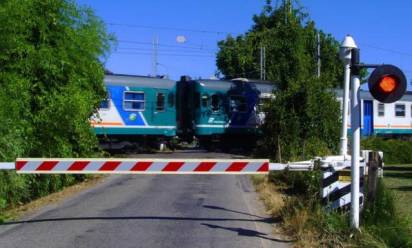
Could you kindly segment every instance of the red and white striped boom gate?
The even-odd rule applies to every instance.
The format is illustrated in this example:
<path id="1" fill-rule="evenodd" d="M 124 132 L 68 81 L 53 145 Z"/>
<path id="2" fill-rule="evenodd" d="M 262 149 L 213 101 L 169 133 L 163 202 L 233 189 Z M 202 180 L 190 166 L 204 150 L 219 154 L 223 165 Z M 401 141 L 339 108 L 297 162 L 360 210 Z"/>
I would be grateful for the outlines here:
<path id="1" fill-rule="evenodd" d="M 92 173 L 111 174 L 267 174 L 269 171 L 269 160 L 265 159 L 172 159 L 145 159 L 141 158 L 131 159 L 106 159 L 102 158 L 90 159 L 83 159 L 69 158 L 65 159 L 57 158 L 20 158 L 16 160 L 15 167 L 16 173 L 37 174 L 88 174 Z"/>

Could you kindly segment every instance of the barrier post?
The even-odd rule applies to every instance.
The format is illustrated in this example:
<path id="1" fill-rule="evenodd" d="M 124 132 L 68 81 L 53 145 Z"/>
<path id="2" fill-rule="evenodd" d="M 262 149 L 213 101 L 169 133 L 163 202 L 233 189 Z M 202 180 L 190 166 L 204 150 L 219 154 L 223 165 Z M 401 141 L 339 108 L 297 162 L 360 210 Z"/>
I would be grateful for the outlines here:
<path id="1" fill-rule="evenodd" d="M 351 67 L 352 76 L 351 81 L 352 79 L 351 110 L 351 115 L 352 143 L 351 166 L 351 226 L 356 229 L 359 229 L 359 216 L 360 214 L 359 197 L 360 179 L 359 181 L 360 169 L 360 161 L 359 163 L 360 155 L 360 103 L 359 99 L 360 79 L 360 71 L 359 67 L 353 66 L 359 64 L 359 49 L 352 49 L 352 68 Z"/>

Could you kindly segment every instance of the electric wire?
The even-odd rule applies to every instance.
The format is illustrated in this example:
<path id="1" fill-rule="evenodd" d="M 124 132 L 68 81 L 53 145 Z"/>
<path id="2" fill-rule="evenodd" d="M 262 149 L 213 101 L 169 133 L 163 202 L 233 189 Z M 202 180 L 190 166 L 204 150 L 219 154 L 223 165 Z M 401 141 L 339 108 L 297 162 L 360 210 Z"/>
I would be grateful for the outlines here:
<path id="1" fill-rule="evenodd" d="M 176 45 L 159 43 L 157 44 L 160 48 L 161 47 L 178 48 L 185 49 L 202 50 L 214 52 L 216 50 L 214 50 L 201 46 L 180 45 Z M 117 41 L 120 43 L 130 44 L 134 44 L 146 46 L 152 46 L 153 44 L 152 42 L 148 42 L 131 40 L 124 40 L 122 39 Z"/>
<path id="2" fill-rule="evenodd" d="M 208 58 L 215 58 L 215 56 L 200 54 L 185 54 L 167 53 L 158 53 L 159 56 L 165 56 L 184 57 L 191 57 Z M 153 56 L 153 53 L 135 52 L 127 52 L 115 51 L 112 53 L 116 54 L 129 55 L 136 55 L 149 56 Z"/>
<path id="3" fill-rule="evenodd" d="M 367 44 L 363 43 L 359 43 L 363 46 L 364 46 L 378 50 L 380 50 L 388 52 L 397 54 L 401 55 L 410 56 L 412 57 L 412 53 L 405 52 L 397 50 L 386 48 L 381 47 Z"/>
<path id="4" fill-rule="evenodd" d="M 160 52 L 171 52 L 184 53 L 182 54 L 189 53 L 198 53 L 206 55 L 207 54 L 212 55 L 216 55 L 216 53 L 214 52 L 210 52 L 203 50 L 184 50 L 176 48 L 172 49 L 170 49 L 166 48 L 166 49 L 161 48 L 157 50 Z M 114 50 L 116 51 L 131 51 L 150 52 L 154 50 L 150 48 L 132 47 L 119 47 Z"/>
<path id="5" fill-rule="evenodd" d="M 228 35 L 232 34 L 230 32 L 220 31 L 207 30 L 197 29 L 180 28 L 176 27 L 156 26 L 143 25 L 133 24 L 120 23 L 108 22 L 107 25 L 114 26 L 119 26 L 131 28 L 147 29 L 162 30 L 181 31 L 196 33 L 210 34 L 223 35 Z"/>

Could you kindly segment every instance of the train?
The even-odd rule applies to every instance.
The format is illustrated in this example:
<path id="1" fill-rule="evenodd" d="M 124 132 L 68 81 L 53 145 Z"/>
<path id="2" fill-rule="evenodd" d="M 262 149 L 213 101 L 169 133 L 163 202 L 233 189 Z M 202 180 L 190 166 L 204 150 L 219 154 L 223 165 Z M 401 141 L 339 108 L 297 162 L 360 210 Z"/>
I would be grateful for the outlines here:
<path id="1" fill-rule="evenodd" d="M 412 135 L 412 91 L 407 91 L 402 98 L 394 103 L 381 103 L 373 98 L 369 91 L 362 88 L 360 92 L 361 122 L 361 135 L 365 137 L 372 136 L 399 137 L 406 137 L 410 138 Z M 343 91 L 339 89 L 334 92 L 342 110 L 343 102 Z M 348 127 L 348 134 L 351 130 L 351 126 L 349 122 Z M 349 107 L 349 119 L 351 113 Z"/>
<path id="2" fill-rule="evenodd" d="M 107 144 L 122 146 L 126 144 L 172 146 L 175 140 L 191 143 L 195 140 L 203 148 L 210 149 L 219 143 L 224 149 L 241 144 L 243 148 L 254 145 L 262 133 L 260 128 L 264 121 L 266 113 L 263 106 L 274 97 L 275 84 L 271 82 L 239 78 L 228 80 L 192 79 L 188 76 L 182 76 L 179 81 L 155 77 L 117 74 L 105 74 L 104 82 L 107 92 L 107 98 L 102 101 L 96 115 L 91 118 L 90 122 L 96 135 Z M 412 92 L 407 92 L 400 101 L 390 104 L 382 104 L 375 100 L 367 90 L 362 90 L 360 94 L 361 102 L 361 132 L 363 136 L 412 136 Z M 336 99 L 342 104 L 342 90 L 338 88 L 335 92 Z M 350 124 L 348 128 L 350 133 Z"/>
<path id="3" fill-rule="evenodd" d="M 227 148 L 233 145 L 239 145 L 239 139 L 252 146 L 260 134 L 260 126 L 263 122 L 265 114 L 262 105 L 273 96 L 274 84 L 269 82 L 241 78 L 230 80 L 220 80 L 192 79 L 188 76 L 182 76 L 178 82 L 163 78 L 117 74 L 107 74 L 103 80 L 107 91 L 107 98 L 102 101 L 96 115 L 91 118 L 91 124 L 97 136 L 102 140 L 106 140 L 105 144 L 128 144 L 132 143 L 141 145 L 164 144 L 172 145 L 171 141 L 177 139 L 190 143 L 194 140 L 204 148 L 209 149 L 215 145 L 220 144 Z"/>

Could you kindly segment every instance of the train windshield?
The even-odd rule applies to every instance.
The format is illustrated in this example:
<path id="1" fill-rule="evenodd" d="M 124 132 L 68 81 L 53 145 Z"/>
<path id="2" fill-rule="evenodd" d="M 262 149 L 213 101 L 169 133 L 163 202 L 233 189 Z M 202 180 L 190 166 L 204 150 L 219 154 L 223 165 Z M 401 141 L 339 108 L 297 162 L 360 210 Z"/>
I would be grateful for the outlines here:
<path id="1" fill-rule="evenodd" d="M 220 101 L 220 97 L 217 95 L 212 95 L 211 98 L 211 105 L 212 111 L 219 111 Z"/>

